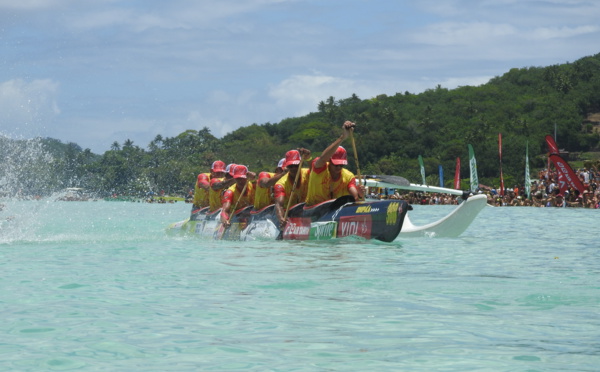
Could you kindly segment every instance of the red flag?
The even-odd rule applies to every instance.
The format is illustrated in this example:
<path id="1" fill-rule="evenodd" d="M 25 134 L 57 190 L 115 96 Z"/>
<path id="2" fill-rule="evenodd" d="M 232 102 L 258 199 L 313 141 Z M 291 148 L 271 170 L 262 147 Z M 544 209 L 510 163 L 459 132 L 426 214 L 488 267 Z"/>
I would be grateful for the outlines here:
<path id="1" fill-rule="evenodd" d="M 549 149 L 549 152 L 552 154 L 559 154 L 560 152 L 556 143 L 551 135 L 546 135 L 545 138 L 547 144 Z"/>
<path id="2" fill-rule="evenodd" d="M 454 188 L 458 190 L 462 189 L 461 188 L 460 167 L 460 159 L 458 156 L 456 160 L 456 165 L 454 181 Z"/>
<path id="3" fill-rule="evenodd" d="M 581 196 L 585 190 L 584 186 L 571 167 L 560 155 L 556 154 L 551 154 L 550 158 L 554 164 L 554 165 L 557 170 L 559 187 L 562 194 L 571 187 L 579 191 Z"/>
<path id="4" fill-rule="evenodd" d="M 560 154 L 559 148 L 558 147 L 554 139 L 551 135 L 546 135 L 545 138 L 549 151 L 548 163 L 547 170 L 547 179 L 549 180 L 551 179 L 550 172 L 550 155 L 553 154 Z M 560 173 L 559 176 L 560 178 Z M 560 190 L 563 191 L 565 190 Z"/>
<path id="5" fill-rule="evenodd" d="M 499 150 L 500 170 L 500 195 L 504 197 L 505 192 L 503 191 L 505 190 L 503 177 L 502 164 L 502 137 L 501 133 L 499 133 L 498 138 Z"/>

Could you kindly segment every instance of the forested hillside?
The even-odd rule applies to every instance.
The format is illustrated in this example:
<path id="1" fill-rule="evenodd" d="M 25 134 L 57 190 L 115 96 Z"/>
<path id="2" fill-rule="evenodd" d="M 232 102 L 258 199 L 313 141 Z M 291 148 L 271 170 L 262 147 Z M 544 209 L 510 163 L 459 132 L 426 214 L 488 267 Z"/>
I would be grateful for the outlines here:
<path id="1" fill-rule="evenodd" d="M 464 86 L 451 90 L 438 86 L 419 94 L 400 92 L 392 96 L 382 95 L 364 100 L 356 96 L 340 99 L 330 97 L 317 104 L 316 111 L 305 116 L 285 119 L 278 123 L 253 124 L 239 129 L 219 139 L 213 136 L 207 128 L 192 129 L 171 138 L 158 135 L 145 149 L 127 139 L 121 144 L 114 142 L 112 149 L 100 156 L 83 150 L 74 144 L 62 144 L 54 140 L 44 140 L 50 152 L 55 155 L 52 187 L 80 186 L 106 193 L 136 193 L 148 190 L 164 190 L 168 192 L 183 192 L 192 185 L 197 174 L 207 171 L 214 160 L 247 164 L 251 170 L 272 170 L 284 153 L 291 148 L 306 147 L 318 154 L 338 135 L 344 119 L 357 122 L 355 138 L 362 173 L 401 175 L 414 182 L 421 182 L 417 159 L 420 154 L 424 158 L 428 183 L 438 184 L 437 170 L 440 163 L 446 171 L 448 181 L 453 174 L 456 158 L 463 160 L 462 178 L 468 178 L 467 145 L 471 143 L 476 153 L 480 182 L 494 185 L 499 175 L 498 132 L 503 135 L 503 171 L 507 182 L 524 183 L 525 151 L 528 142 L 532 169 L 544 167 L 545 135 L 556 133 L 559 146 L 571 152 L 598 151 L 600 140 L 595 113 L 600 113 L 600 53 L 571 63 L 544 67 L 515 68 L 479 87 Z M 351 143 L 346 146 L 353 158 Z M 349 168 L 354 171 L 354 162 L 350 160 Z"/>

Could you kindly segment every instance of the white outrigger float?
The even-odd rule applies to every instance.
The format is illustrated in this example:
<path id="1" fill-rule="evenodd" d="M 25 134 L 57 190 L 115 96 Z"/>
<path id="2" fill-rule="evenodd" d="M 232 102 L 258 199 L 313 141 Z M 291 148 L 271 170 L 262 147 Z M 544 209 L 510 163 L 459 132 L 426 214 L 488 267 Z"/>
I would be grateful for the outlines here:
<path id="1" fill-rule="evenodd" d="M 410 220 L 410 210 L 405 217 L 399 237 L 434 237 L 438 238 L 457 237 L 461 235 L 471 224 L 477 216 L 487 205 L 487 196 L 482 194 L 472 195 L 467 191 L 424 185 L 410 183 L 406 179 L 396 176 L 372 176 L 366 179 L 366 186 L 372 187 L 407 190 L 417 191 L 429 193 L 441 193 L 460 196 L 461 203 L 447 215 L 439 220 L 420 226 L 413 224 Z"/>
<path id="2" fill-rule="evenodd" d="M 462 202 L 446 216 L 434 222 L 420 226 L 413 224 L 409 218 L 411 208 L 405 201 L 396 199 L 370 200 L 355 202 L 343 198 L 327 202 L 308 210 L 303 207 L 303 203 L 290 208 L 290 222 L 284 231 L 279 230 L 273 204 L 259 211 L 249 207 L 238 210 L 232 215 L 231 226 L 225 229 L 219 220 L 220 210 L 207 214 L 206 209 L 194 211 L 190 218 L 170 225 L 167 231 L 174 232 L 180 231 L 208 238 L 231 240 L 319 240 L 351 236 L 390 242 L 398 237 L 434 237 L 438 238 L 457 237 L 467 229 L 487 203 L 487 197 L 483 195 L 472 195 L 464 191 L 409 183 L 406 179 L 396 176 L 372 176 L 365 180 L 366 186 L 383 188 L 409 190 L 432 193 L 442 193 L 460 196 Z"/>

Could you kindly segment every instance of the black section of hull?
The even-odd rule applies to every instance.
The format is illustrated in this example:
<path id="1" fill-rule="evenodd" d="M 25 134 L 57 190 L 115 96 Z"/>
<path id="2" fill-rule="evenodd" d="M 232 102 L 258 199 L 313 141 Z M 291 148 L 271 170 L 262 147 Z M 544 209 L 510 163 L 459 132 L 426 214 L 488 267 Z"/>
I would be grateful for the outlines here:
<path id="1" fill-rule="evenodd" d="M 348 199 L 341 199 L 325 202 L 310 208 L 303 208 L 302 213 L 296 210 L 290 216 L 288 224 L 283 233 L 283 240 L 316 240 L 356 236 L 367 239 L 374 239 L 386 242 L 393 242 L 401 231 L 403 221 L 409 208 L 407 202 L 400 200 L 384 200 L 347 203 Z"/>

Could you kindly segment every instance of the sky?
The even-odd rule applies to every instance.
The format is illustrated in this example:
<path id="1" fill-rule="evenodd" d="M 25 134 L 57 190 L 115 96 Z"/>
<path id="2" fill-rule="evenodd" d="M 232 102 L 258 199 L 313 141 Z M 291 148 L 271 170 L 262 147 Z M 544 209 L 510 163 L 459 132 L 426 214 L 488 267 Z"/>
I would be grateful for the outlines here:
<path id="1" fill-rule="evenodd" d="M 273 123 L 317 111 L 318 103 L 328 98 L 343 99 L 355 94 L 362 99 L 401 92 L 419 93 L 440 86 L 451 89 L 467 85 L 478 86 L 514 68 L 538 67 L 571 62 L 600 52 L 600 0 L 216 0 L 0 0 L 0 135 L 12 138 L 52 137 L 102 155 L 114 143 L 129 140 L 144 149 L 158 135 L 171 138 L 189 129 L 198 130 L 207 127 L 218 138 L 240 127 L 255 124 Z"/>

